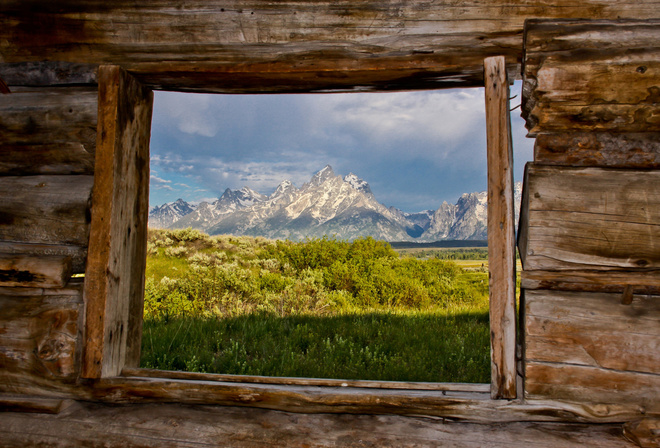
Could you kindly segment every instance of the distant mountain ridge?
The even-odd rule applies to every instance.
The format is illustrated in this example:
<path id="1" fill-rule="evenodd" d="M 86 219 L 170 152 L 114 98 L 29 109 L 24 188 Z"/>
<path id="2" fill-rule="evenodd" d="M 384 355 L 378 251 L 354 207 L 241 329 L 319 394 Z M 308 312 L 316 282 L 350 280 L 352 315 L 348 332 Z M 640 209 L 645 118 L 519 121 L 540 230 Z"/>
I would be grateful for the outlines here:
<path id="1" fill-rule="evenodd" d="M 339 239 L 351 240 L 364 236 L 390 241 L 485 240 L 487 224 L 487 192 L 464 193 L 455 204 L 444 203 L 436 210 L 428 210 L 416 213 L 405 213 L 393 207 L 387 207 L 377 201 L 368 183 L 351 173 L 342 178 L 328 165 L 314 175 L 309 181 L 299 188 L 287 180 L 283 181 L 269 197 L 247 187 L 237 190 L 226 189 L 222 196 L 213 202 L 203 202 L 195 206 L 181 199 L 153 208 L 149 215 L 149 226 L 156 228 L 195 228 L 211 234 L 226 234 L 260 236 L 275 239 L 301 240 L 307 237 L 333 236 Z M 519 213 L 522 185 L 515 183 L 516 222 Z"/>

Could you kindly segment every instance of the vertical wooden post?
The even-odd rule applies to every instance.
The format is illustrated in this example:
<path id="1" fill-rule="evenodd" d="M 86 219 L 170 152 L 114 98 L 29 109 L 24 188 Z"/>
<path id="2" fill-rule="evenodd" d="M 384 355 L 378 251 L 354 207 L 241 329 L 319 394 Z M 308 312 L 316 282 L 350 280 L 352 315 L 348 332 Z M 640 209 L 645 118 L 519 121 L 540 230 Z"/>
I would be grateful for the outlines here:
<path id="1" fill-rule="evenodd" d="M 128 73 L 116 66 L 100 66 L 98 73 L 99 90 L 97 140 L 94 183 L 92 196 L 90 239 L 84 291 L 86 310 L 85 343 L 81 377 L 98 378 L 118 375 L 124 366 L 138 366 L 140 353 L 146 250 L 149 174 L 149 147 L 153 94 L 150 89 L 144 87 Z"/>
<path id="2" fill-rule="evenodd" d="M 515 243 L 513 181 L 513 163 L 509 103 L 509 89 L 504 56 L 485 58 L 484 66 L 487 136 L 488 184 L 488 224 L 489 280 L 491 343 L 491 395 L 493 399 L 505 398 L 509 399 L 516 398 L 516 361 L 515 357 L 516 345 L 515 294 Z"/>

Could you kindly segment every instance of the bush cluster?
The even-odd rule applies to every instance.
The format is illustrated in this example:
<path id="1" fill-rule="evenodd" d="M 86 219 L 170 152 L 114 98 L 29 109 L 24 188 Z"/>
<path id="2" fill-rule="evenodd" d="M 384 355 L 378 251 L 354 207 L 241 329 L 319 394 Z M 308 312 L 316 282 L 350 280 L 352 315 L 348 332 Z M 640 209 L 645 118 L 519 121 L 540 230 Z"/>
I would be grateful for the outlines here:
<path id="1" fill-rule="evenodd" d="M 399 256 L 387 243 L 368 237 L 349 242 L 329 238 L 309 239 L 303 242 L 273 241 L 258 237 L 210 236 L 193 229 L 177 230 L 152 230 L 149 235 L 145 297 L 145 317 L 164 319 L 185 316 L 207 316 L 230 317 L 258 312 L 284 316 L 305 314 L 326 315 L 369 309 L 421 309 L 471 303 L 480 300 L 487 291 L 483 276 L 474 278 L 451 262 L 437 259 L 423 260 Z"/>

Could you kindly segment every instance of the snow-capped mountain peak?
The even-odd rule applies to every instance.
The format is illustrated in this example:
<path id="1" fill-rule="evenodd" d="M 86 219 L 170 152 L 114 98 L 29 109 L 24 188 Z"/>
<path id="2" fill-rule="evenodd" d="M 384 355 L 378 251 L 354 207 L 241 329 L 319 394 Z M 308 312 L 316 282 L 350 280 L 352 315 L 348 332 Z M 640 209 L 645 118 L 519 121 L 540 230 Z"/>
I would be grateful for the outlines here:
<path id="1" fill-rule="evenodd" d="M 368 195 L 373 195 L 373 194 L 368 183 L 354 174 L 350 173 L 344 177 L 344 182 L 348 183 L 354 189 Z"/>
<path id="2" fill-rule="evenodd" d="M 324 168 L 319 171 L 311 178 L 310 182 L 304 185 L 302 189 L 314 187 L 321 185 L 330 179 L 336 177 L 334 171 L 330 165 L 326 165 Z"/>
<path id="3" fill-rule="evenodd" d="M 160 227 L 164 228 L 170 226 L 178 221 L 183 217 L 194 211 L 196 207 L 192 205 L 180 198 L 175 201 L 158 206 L 152 208 L 149 213 L 149 225 L 153 227 Z"/>
<path id="4" fill-rule="evenodd" d="M 445 202 L 436 210 L 428 210 L 417 213 L 405 213 L 393 207 L 388 208 L 376 201 L 367 182 L 352 173 L 342 177 L 336 175 L 328 164 L 299 189 L 287 180 L 283 181 L 270 196 L 263 195 L 247 187 L 237 190 L 226 189 L 220 198 L 212 203 L 202 202 L 195 208 L 181 199 L 152 209 L 149 216 L 149 225 L 153 227 L 183 228 L 188 227 L 198 228 L 210 234 L 232 234 L 296 240 L 327 235 L 350 240 L 363 236 L 368 236 L 387 241 L 435 241 L 445 239 L 464 239 L 483 240 L 487 238 L 487 192 L 464 193 L 455 204 Z M 521 184 L 516 182 L 515 189 L 516 213 L 519 209 Z"/>

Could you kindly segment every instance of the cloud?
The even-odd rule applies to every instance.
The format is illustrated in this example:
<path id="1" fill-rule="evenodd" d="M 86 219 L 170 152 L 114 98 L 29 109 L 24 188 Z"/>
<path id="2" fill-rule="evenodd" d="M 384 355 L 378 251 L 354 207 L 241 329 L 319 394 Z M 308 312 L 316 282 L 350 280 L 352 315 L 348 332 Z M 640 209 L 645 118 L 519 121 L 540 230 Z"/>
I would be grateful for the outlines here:
<path id="1" fill-rule="evenodd" d="M 163 116 L 168 118 L 176 127 L 180 131 L 187 134 L 194 134 L 206 137 L 213 137 L 217 134 L 219 127 L 215 116 L 211 112 L 213 102 L 212 97 L 208 95 L 190 94 L 174 94 L 170 93 L 163 95 L 157 95 L 155 101 L 155 106 Z"/>
<path id="2" fill-rule="evenodd" d="M 463 192 L 484 189 L 486 180 L 486 156 L 485 109 L 483 88 L 444 91 L 306 95 L 211 95 L 156 92 L 151 145 L 151 166 L 157 170 L 157 179 L 169 179 L 218 196 L 227 188 L 236 189 L 246 185 L 265 194 L 271 193 L 282 180 L 287 179 L 300 186 L 326 164 L 331 164 L 338 174 L 353 172 L 370 183 L 377 199 L 408 211 L 437 207 L 444 199 L 453 200 Z M 531 158 L 531 140 L 524 138 L 525 133 L 519 125 L 513 135 L 517 174 L 523 172 L 521 160 Z M 169 186 L 183 191 L 186 187 L 155 180 L 153 191 Z"/>

